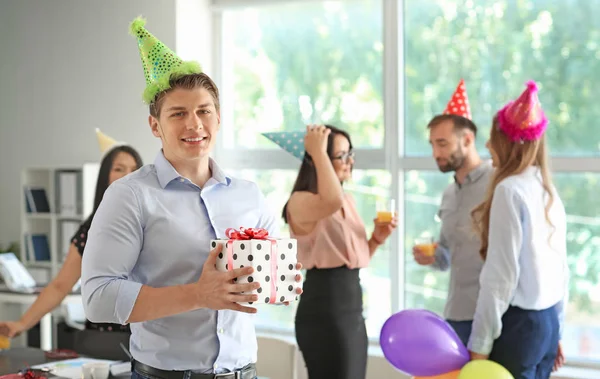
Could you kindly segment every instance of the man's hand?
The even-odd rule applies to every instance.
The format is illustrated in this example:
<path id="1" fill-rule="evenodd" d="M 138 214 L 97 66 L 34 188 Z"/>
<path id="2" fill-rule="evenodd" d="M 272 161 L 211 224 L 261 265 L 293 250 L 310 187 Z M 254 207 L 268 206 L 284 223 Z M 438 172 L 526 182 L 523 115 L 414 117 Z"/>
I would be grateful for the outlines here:
<path id="1" fill-rule="evenodd" d="M 259 288 L 260 284 L 256 282 L 244 284 L 237 284 L 236 279 L 242 276 L 250 275 L 254 272 L 254 268 L 250 267 L 239 268 L 226 272 L 221 272 L 216 269 L 216 263 L 217 257 L 223 248 L 222 244 L 218 244 L 215 248 L 211 250 L 203 268 L 200 278 L 196 284 L 198 304 L 203 308 L 218 310 L 228 309 L 248 313 L 256 313 L 256 308 L 242 306 L 237 302 L 254 302 L 258 300 L 258 296 L 253 294 L 241 294 L 241 292 L 250 292 Z"/>
<path id="2" fill-rule="evenodd" d="M 416 262 L 421 265 L 430 265 L 434 263 L 435 263 L 435 256 L 429 256 L 422 253 L 420 249 L 416 246 L 414 246 L 413 249 L 413 255 Z"/>

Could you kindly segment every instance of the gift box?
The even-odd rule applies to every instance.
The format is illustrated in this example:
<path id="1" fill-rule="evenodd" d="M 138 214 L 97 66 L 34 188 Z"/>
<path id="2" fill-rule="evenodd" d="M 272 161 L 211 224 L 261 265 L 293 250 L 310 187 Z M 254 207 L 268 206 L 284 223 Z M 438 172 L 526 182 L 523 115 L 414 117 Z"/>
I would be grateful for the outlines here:
<path id="1" fill-rule="evenodd" d="M 297 259 L 297 241 L 293 239 L 274 239 L 269 237 L 266 230 L 253 228 L 236 230 L 229 228 L 226 232 L 227 239 L 211 240 L 211 250 L 219 244 L 223 245 L 216 262 L 217 270 L 224 272 L 239 268 L 251 266 L 255 269 L 252 275 L 239 277 L 236 283 L 247 283 L 256 282 L 260 283 L 261 287 L 249 293 L 258 295 L 258 302 L 239 303 L 245 305 L 268 304 L 277 304 L 294 301 L 300 299 L 296 292 L 296 288 L 302 288 L 302 282 L 296 282 L 295 277 L 300 272 L 296 269 Z"/>

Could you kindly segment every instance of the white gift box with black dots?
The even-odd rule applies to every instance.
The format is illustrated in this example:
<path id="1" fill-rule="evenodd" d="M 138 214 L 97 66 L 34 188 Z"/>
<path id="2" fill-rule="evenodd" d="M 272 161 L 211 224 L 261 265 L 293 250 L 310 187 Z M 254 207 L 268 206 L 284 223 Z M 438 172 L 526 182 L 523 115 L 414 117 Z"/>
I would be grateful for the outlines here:
<path id="1" fill-rule="evenodd" d="M 296 268 L 297 260 L 297 240 L 291 239 L 259 240 L 261 239 L 241 240 L 220 239 L 211 241 L 211 250 L 219 244 L 224 245 L 217 259 L 216 268 L 223 272 L 239 268 L 251 266 L 255 269 L 252 275 L 238 277 L 237 283 L 259 282 L 261 287 L 249 293 L 258 295 L 258 302 L 239 303 L 243 305 L 278 304 L 299 300 L 299 296 L 296 293 L 296 288 L 302 288 L 302 282 L 295 282 L 296 275 L 300 273 Z M 230 261 L 234 265 L 230 269 Z"/>

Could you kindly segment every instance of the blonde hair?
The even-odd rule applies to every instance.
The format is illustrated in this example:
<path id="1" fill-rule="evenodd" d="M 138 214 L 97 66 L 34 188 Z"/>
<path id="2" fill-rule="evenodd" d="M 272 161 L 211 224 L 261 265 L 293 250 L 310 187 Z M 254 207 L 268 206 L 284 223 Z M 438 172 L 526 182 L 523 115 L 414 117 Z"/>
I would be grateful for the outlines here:
<path id="1" fill-rule="evenodd" d="M 471 211 L 472 220 L 481 239 L 480 255 L 485 261 L 487 254 L 491 206 L 495 189 L 500 182 L 508 177 L 520 174 L 529 167 L 533 165 L 539 167 L 542 177 L 542 185 L 548 197 L 545 209 L 546 221 L 554 228 L 549 216 L 549 212 L 554 200 L 552 181 L 547 154 L 545 135 L 534 141 L 511 142 L 505 134 L 498 129 L 498 120 L 494 118 L 489 141 L 491 149 L 496 153 L 498 161 L 496 169 L 491 179 L 484 201 Z"/>
<path id="2" fill-rule="evenodd" d="M 216 110 L 218 113 L 220 109 L 219 92 L 218 88 L 212 79 L 206 73 L 198 73 L 196 74 L 192 74 L 176 77 L 172 77 L 170 80 L 170 85 L 169 89 L 158 93 L 153 101 L 149 106 L 150 115 L 156 118 L 160 116 L 162 106 L 166 95 L 175 89 L 180 88 L 190 90 L 198 88 L 204 88 L 209 92 L 213 99 Z"/>

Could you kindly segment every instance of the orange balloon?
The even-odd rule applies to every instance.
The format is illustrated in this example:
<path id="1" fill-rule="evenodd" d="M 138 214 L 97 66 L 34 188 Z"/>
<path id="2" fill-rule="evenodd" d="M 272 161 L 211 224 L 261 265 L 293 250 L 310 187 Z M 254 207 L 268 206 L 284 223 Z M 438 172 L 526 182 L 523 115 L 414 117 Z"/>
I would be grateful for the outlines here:
<path id="1" fill-rule="evenodd" d="M 420 377 L 415 377 L 412 379 L 458 379 L 460 371 L 461 370 L 457 370 L 455 371 L 454 371 L 439 375 L 435 376 L 429 376 L 425 377 L 419 376 Z"/>

